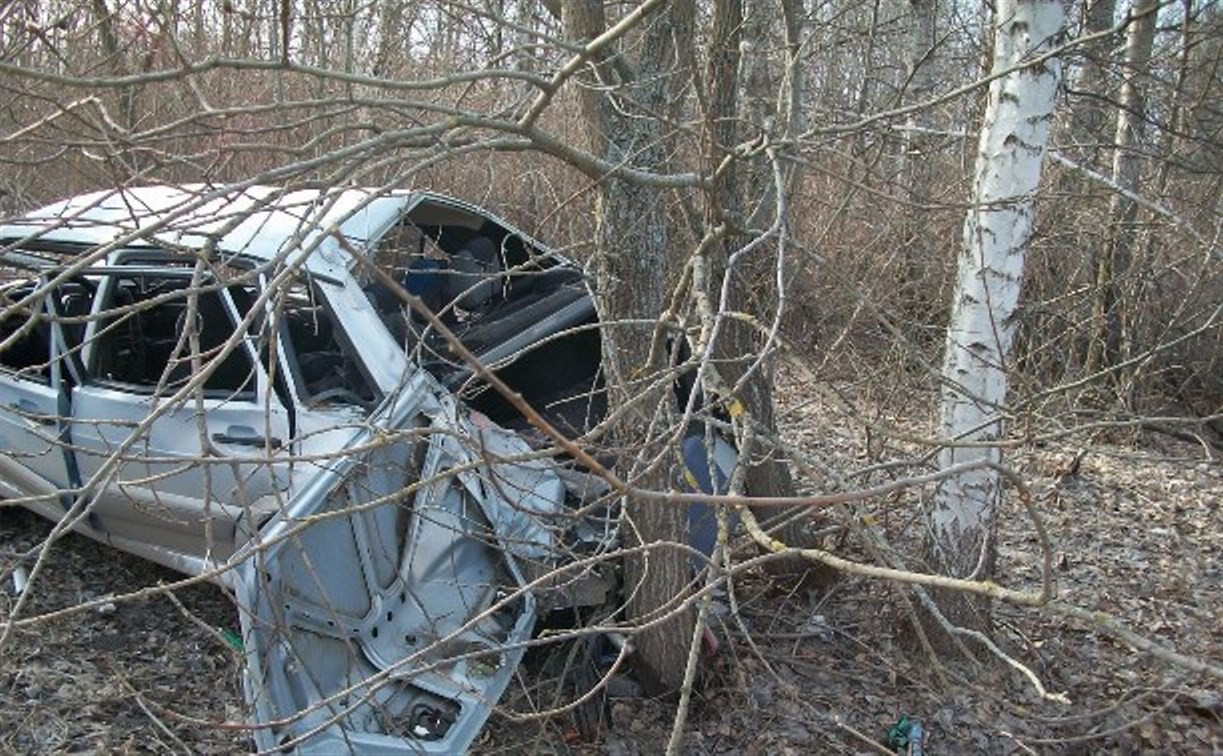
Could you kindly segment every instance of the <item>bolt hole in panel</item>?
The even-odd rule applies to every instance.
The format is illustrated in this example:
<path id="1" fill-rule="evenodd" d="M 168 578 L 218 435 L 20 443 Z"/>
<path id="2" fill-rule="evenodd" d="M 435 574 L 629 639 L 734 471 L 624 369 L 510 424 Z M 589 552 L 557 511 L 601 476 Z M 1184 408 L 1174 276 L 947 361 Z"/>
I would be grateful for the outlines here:
<path id="1" fill-rule="evenodd" d="M 509 682 L 535 621 L 534 596 L 504 600 L 525 584 L 511 554 L 524 548 L 522 535 L 547 532 L 513 520 L 515 504 L 491 494 L 477 499 L 483 489 L 444 472 L 469 461 L 450 424 L 445 432 L 379 436 L 379 444 L 370 444 L 372 432 L 358 436 L 351 445 L 365 451 L 329 464 L 329 470 L 294 496 L 286 515 L 267 527 L 260 537 L 266 545 L 246 561 L 238 592 L 247 650 L 247 696 L 260 726 L 254 732 L 260 750 L 285 747 L 312 753 L 457 753 L 469 747 Z M 550 486 L 529 494 L 536 509 L 544 510 Z M 420 430 L 426 423 L 417 417 L 396 425 Z M 506 547 L 505 533 L 514 533 L 516 545 Z M 551 543 L 532 543 L 534 551 L 550 548 Z M 403 493 L 419 480 L 424 481 L 413 493 Z"/>

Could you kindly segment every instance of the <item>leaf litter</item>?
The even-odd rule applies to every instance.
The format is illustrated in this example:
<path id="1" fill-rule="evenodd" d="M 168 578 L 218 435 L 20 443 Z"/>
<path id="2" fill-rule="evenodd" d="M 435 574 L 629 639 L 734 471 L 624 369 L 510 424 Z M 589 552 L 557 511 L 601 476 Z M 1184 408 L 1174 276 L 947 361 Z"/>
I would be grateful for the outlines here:
<path id="1" fill-rule="evenodd" d="M 944 680 L 913 640 L 908 611 L 892 586 L 849 576 L 822 588 L 782 584 L 750 572 L 735 582 L 740 616 L 721 620 L 722 649 L 694 700 L 685 732 L 685 752 L 695 754 L 880 753 L 889 728 L 902 716 L 922 720 L 928 753 L 1223 752 L 1223 700 L 1217 680 L 1177 669 L 1086 624 L 1004 604 L 995 608 L 995 641 L 1039 677 L 1048 690 L 1066 692 L 1070 706 L 1041 699 L 1024 676 L 996 662 L 974 667 L 945 658 L 950 680 Z M 86 611 L 15 631 L 0 655 L 0 752 L 102 751 L 227 753 L 250 749 L 241 684 L 241 658 L 225 637 L 238 622 L 232 598 L 212 585 L 195 585 L 167 596 L 109 605 L 114 611 Z M 1134 443 L 1057 441 L 1008 451 L 1007 463 L 1028 481 L 1052 538 L 1058 597 L 1083 608 L 1108 612 L 1142 636 L 1218 665 L 1223 662 L 1223 466 L 1202 456 L 1201 447 L 1151 435 Z M 594 740 L 577 735 L 571 713 L 522 724 L 513 717 L 494 717 L 475 746 L 482 753 L 648 754 L 660 752 L 670 733 L 674 703 L 642 697 L 630 679 L 619 679 L 605 705 L 605 726 Z M 26 617 L 174 581 L 176 573 L 70 534 L 53 546 L 44 573 L 32 582 Z M 799 395 L 783 373 L 784 439 L 833 472 L 856 471 L 915 450 L 865 431 L 859 416 L 887 417 L 884 409 L 847 411 L 841 403 Z M 999 581 L 1015 587 L 1035 587 L 1041 563 L 1035 537 L 1019 506 L 1005 505 L 997 540 Z M 20 559 L 47 537 L 51 526 L 23 510 L 0 506 L 0 622 L 13 608 L 12 574 Z M 854 512 L 881 525 L 899 551 L 913 553 L 925 488 L 873 503 Z M 502 711 L 547 709 L 558 692 L 574 696 L 548 664 L 527 664 L 502 702 Z M 867 559 L 851 537 L 831 536 L 828 545 L 847 557 Z M 836 490 L 831 478 L 803 481 L 809 490 Z M 898 410 L 890 421 L 922 427 Z M 886 471 L 854 482 L 879 482 Z"/>

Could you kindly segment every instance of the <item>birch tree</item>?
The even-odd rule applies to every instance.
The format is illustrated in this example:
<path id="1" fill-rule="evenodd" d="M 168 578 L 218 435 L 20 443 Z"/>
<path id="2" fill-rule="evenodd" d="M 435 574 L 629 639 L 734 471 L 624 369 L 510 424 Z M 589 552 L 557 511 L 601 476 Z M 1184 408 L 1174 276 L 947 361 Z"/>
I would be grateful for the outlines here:
<path id="1" fill-rule="evenodd" d="M 945 350 L 940 417 L 941 434 L 949 441 L 938 457 L 942 468 L 971 461 L 1001 462 L 1001 449 L 988 445 L 1003 433 L 1003 409 L 1007 392 L 1007 361 L 1017 324 L 1016 315 L 1027 243 L 1033 226 L 1033 198 L 1039 183 L 1060 75 L 1059 61 L 1042 55 L 1054 45 L 1063 25 L 1064 9 L 1060 0 L 1004 0 L 997 5 L 992 82 L 978 146 L 971 208 L 966 216 Z M 1001 477 L 990 467 L 979 467 L 948 478 L 937 492 L 929 519 L 932 560 L 942 572 L 957 577 L 987 577 L 993 562 L 992 530 L 1001 492 Z M 951 621 L 978 627 L 988 627 L 987 605 L 959 596 L 941 596 L 942 609 Z"/>

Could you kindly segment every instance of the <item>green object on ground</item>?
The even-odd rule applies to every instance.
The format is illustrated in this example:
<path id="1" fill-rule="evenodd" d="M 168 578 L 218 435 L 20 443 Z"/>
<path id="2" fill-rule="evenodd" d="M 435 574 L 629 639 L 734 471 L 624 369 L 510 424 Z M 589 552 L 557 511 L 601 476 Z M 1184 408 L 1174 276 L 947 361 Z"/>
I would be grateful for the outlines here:
<path id="1" fill-rule="evenodd" d="M 919 723 L 915 720 L 911 720 L 905 716 L 901 716 L 897 722 L 888 730 L 886 743 L 888 747 L 899 753 L 906 753 L 913 744 L 912 737 L 916 724 L 917 734 L 921 732 Z"/>
<path id="2" fill-rule="evenodd" d="M 240 653 L 244 652 L 244 645 L 240 636 L 233 629 L 222 629 L 220 633 L 222 637 L 231 648 Z"/>

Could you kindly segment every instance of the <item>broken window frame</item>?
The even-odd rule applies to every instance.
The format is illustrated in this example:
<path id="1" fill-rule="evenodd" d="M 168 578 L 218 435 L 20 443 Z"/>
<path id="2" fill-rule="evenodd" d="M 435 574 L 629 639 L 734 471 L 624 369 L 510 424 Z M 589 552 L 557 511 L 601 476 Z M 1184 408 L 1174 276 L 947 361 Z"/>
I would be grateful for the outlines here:
<path id="1" fill-rule="evenodd" d="M 277 349 L 277 360 L 273 382 L 283 379 L 283 384 L 275 388 L 278 393 L 286 391 L 289 405 L 304 411 L 320 410 L 325 412 L 340 407 L 358 407 L 361 417 L 369 417 L 384 398 L 384 393 L 366 363 L 365 355 L 350 341 L 348 332 L 327 290 L 328 285 L 306 274 L 294 278 L 269 298 L 265 309 L 252 324 L 252 331 L 259 345 L 257 352 L 267 374 L 273 370 L 265 352 L 267 344 L 274 339 Z M 303 298 L 308 303 L 318 336 L 320 317 L 326 320 L 326 325 L 332 345 L 341 358 L 341 369 L 345 377 L 359 379 L 363 390 L 347 390 L 356 401 L 324 404 L 327 400 L 338 398 L 341 394 L 324 395 L 331 389 L 318 390 L 310 384 L 318 384 L 318 379 L 308 381 L 300 357 L 299 340 L 292 332 L 292 318 L 299 312 L 286 312 L 286 306 Z M 270 285 L 266 272 L 259 275 L 260 289 L 267 289 Z"/>
<path id="2" fill-rule="evenodd" d="M 48 294 L 45 276 L 32 281 L 20 282 L 4 289 L 4 297 L 0 301 L 0 314 L 5 315 L 0 321 L 0 344 L 11 341 L 0 354 L 0 373 L 19 380 L 30 381 L 46 386 L 52 385 L 52 374 L 54 369 L 52 320 L 48 315 Z M 20 307 L 16 306 L 18 300 L 36 292 L 38 297 L 35 303 Z M 19 349 L 27 351 L 28 356 L 15 365 L 10 362 L 14 353 Z M 10 292 L 20 292 L 28 287 L 26 294 L 13 297 Z M 10 329 L 10 322 L 17 319 L 22 321 Z M 36 353 L 41 351 L 42 362 L 38 362 Z"/>
<path id="3" fill-rule="evenodd" d="M 104 374 L 100 364 L 118 329 L 141 323 L 151 310 L 183 301 L 186 308 L 176 317 L 180 319 L 190 308 L 190 299 L 195 298 L 196 317 L 200 318 L 200 304 L 206 297 L 217 296 L 231 334 L 243 320 L 227 288 L 210 273 L 205 275 L 201 284 L 192 290 L 192 268 L 179 268 L 163 263 L 150 264 L 148 256 L 142 253 L 139 257 L 121 258 L 108 268 L 102 280 L 83 339 L 85 346 L 83 358 L 85 383 L 125 392 L 143 395 L 172 393 L 192 376 L 189 364 L 193 357 L 186 332 L 179 333 L 165 366 L 155 357 L 149 368 L 148 379 L 140 381 L 125 380 Z M 204 382 L 203 396 L 210 399 L 229 399 L 251 402 L 266 394 L 266 382 L 259 373 L 257 356 L 249 338 L 244 338 L 222 360 L 242 360 L 238 372 L 246 376 L 236 387 L 208 385 L 226 364 L 210 366 L 213 372 Z M 185 286 L 116 306 L 115 299 L 126 281 L 137 281 L 143 295 L 147 286 L 162 286 L 166 282 L 184 282 Z M 217 357 L 208 353 L 224 345 L 223 340 L 214 346 L 201 345 L 201 358 L 206 364 Z M 186 362 L 187 376 L 171 381 L 169 376 L 183 368 Z M 201 336 L 204 330 L 202 326 L 197 331 Z"/>

